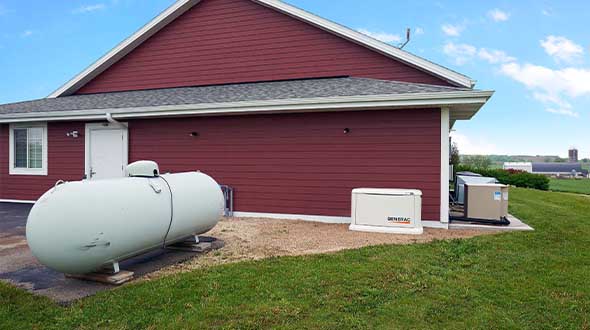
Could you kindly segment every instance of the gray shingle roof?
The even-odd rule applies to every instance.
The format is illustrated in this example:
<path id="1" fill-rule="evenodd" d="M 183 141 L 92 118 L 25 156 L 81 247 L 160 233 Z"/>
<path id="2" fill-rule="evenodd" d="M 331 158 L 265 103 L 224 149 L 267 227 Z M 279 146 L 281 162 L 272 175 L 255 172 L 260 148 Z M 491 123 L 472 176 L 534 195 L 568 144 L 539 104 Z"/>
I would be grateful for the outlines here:
<path id="1" fill-rule="evenodd" d="M 175 88 L 82 95 L 77 95 L 55 98 L 48 98 L 30 101 L 0 105 L 0 116 L 21 113 L 33 113 L 42 112 L 146 107 L 176 105 L 255 101 L 286 99 L 351 96 L 386 95 L 420 93 L 436 93 L 462 91 L 470 91 L 470 89 L 431 85 L 361 78 L 342 77 L 338 78 L 310 79 L 302 80 L 233 84 L 212 86 Z"/>

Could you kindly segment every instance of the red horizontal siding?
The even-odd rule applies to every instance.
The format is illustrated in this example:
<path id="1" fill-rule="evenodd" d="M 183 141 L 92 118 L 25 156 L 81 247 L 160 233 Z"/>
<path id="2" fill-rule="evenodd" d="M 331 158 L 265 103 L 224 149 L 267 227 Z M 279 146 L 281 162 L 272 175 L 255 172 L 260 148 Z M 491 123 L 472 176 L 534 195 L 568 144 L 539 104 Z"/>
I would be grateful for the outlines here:
<path id="1" fill-rule="evenodd" d="M 335 76 L 352 76 L 432 84 L 449 85 L 446 81 L 317 28 L 248 0 L 204 0 L 182 15 L 125 57 L 79 90 L 79 94 L 131 90 L 275 80 L 328 77 Z"/>
<path id="2" fill-rule="evenodd" d="M 423 190 L 423 219 L 439 220 L 440 197 L 440 111 L 433 109 L 416 109 L 412 110 L 243 116 L 229 117 L 204 117 L 160 120 L 152 119 L 130 121 L 130 160 L 152 159 L 158 162 L 163 172 L 200 170 L 214 177 L 218 182 L 235 187 L 235 210 L 252 212 L 324 215 L 329 216 L 350 216 L 350 190 L 360 187 L 409 188 Z M 190 132 L 199 132 L 199 137 L 191 137 Z M 350 128 L 350 134 L 344 134 L 344 128 Z"/>
<path id="3" fill-rule="evenodd" d="M 84 123 L 74 122 L 69 122 L 65 123 L 48 123 L 48 176 L 9 175 L 9 125 L 5 124 L 0 126 L 0 199 L 33 200 L 38 199 L 41 195 L 55 185 L 58 180 L 80 180 L 84 175 L 84 144 L 85 144 L 83 135 L 78 138 L 67 137 L 66 134 L 71 131 L 76 130 L 83 134 L 85 127 Z"/>
<path id="4" fill-rule="evenodd" d="M 430 220 L 439 219 L 440 184 L 440 111 L 435 109 L 415 109 L 388 111 L 297 114 L 134 120 L 129 122 L 129 161 L 148 159 L 157 160 L 163 172 L 174 172 L 200 170 L 214 177 L 218 182 L 235 187 L 235 206 L 238 211 L 336 216 L 350 216 L 350 190 L 360 187 L 407 188 L 423 190 L 423 218 Z M 66 137 L 66 133 L 73 130 L 84 132 L 84 123 L 48 123 L 48 176 L 30 176 L 8 175 L 8 125 L 0 126 L 0 199 L 34 200 L 54 185 L 57 180 L 80 180 L 84 173 L 84 137 L 74 138 Z M 199 137 L 191 137 L 190 132 L 199 132 Z M 350 134 L 344 134 L 344 128 L 350 128 Z"/>

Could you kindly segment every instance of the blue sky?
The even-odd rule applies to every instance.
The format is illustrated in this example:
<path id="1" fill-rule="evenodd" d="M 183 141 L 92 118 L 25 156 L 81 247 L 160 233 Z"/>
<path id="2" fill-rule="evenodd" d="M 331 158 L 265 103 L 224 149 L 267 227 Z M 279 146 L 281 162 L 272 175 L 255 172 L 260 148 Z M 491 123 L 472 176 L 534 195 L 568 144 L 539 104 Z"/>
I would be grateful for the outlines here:
<path id="1" fill-rule="evenodd" d="M 292 4 L 396 45 L 408 26 L 413 29 L 413 39 L 405 49 L 465 74 L 478 81 L 477 88 L 497 90 L 495 96 L 473 120 L 458 123 L 453 134 L 463 153 L 527 154 L 557 154 L 565 157 L 570 146 L 578 147 L 582 157 L 590 157 L 590 34 L 587 27 L 590 16 L 590 1 L 441 1 L 339 0 L 337 6 L 335 1 L 287 0 Z M 37 98 L 46 96 L 171 4 L 172 0 L 31 1 L 0 0 L 0 104 Z"/>

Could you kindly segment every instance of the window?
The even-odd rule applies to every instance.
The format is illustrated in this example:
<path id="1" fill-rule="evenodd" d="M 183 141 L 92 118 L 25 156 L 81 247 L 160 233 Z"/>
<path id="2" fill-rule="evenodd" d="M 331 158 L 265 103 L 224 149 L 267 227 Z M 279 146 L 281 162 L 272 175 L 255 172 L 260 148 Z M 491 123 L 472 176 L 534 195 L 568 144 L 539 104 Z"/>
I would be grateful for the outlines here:
<path id="1" fill-rule="evenodd" d="M 10 169 L 9 173 L 12 175 L 47 175 L 47 128 L 46 124 L 36 124 L 34 125 L 11 125 L 10 130 Z"/>

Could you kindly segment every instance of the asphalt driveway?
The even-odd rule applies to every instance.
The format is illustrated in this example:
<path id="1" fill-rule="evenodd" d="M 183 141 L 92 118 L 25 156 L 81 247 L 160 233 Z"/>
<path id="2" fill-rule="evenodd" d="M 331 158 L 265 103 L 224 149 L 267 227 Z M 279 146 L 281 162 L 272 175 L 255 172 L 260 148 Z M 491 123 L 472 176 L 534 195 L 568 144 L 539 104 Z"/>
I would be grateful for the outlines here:
<path id="1" fill-rule="evenodd" d="M 91 295 L 103 290 L 113 289 L 113 286 L 69 278 L 38 263 L 27 246 L 25 234 L 26 219 L 33 205 L 27 204 L 0 203 L 0 280 L 25 289 L 35 294 L 46 296 L 60 303 L 68 303 L 74 300 Z M 121 263 L 121 269 L 135 272 L 136 278 L 170 265 L 183 262 L 194 257 L 198 253 L 164 249 L 161 249 L 126 261 Z M 214 240 L 204 236 L 201 241 Z"/>

